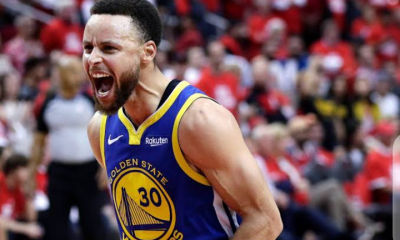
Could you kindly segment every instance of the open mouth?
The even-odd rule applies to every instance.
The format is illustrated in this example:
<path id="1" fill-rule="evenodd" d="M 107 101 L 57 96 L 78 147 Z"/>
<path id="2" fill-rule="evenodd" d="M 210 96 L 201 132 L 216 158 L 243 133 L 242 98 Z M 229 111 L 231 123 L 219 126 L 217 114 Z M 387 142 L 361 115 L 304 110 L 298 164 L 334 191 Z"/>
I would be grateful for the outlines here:
<path id="1" fill-rule="evenodd" d="M 92 78 L 93 77 L 96 89 L 96 93 L 98 97 L 106 97 L 110 93 L 114 83 L 114 79 L 111 75 L 103 73 L 98 73 L 96 74 L 92 74 Z"/>

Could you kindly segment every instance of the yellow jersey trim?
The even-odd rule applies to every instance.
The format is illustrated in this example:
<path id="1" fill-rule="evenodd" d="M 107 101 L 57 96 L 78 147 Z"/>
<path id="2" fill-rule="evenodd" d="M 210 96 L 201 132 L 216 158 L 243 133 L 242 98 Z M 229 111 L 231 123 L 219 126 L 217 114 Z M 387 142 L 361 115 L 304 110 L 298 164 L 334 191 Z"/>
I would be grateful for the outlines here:
<path id="1" fill-rule="evenodd" d="M 100 135 L 100 146 L 101 156 L 104 168 L 106 169 L 105 152 L 104 148 L 105 140 L 105 133 L 106 129 L 107 115 L 101 115 Z"/>
<path id="2" fill-rule="evenodd" d="M 129 145 L 140 145 L 142 135 L 147 128 L 156 122 L 165 114 L 175 101 L 179 95 L 183 90 L 185 88 L 190 84 L 185 81 L 181 81 L 175 88 L 167 99 L 159 109 L 150 116 L 139 126 L 138 130 L 136 130 L 131 122 L 125 114 L 122 107 L 119 109 L 118 114 L 120 121 L 124 124 L 128 131 L 129 135 Z"/>
<path id="3" fill-rule="evenodd" d="M 205 95 L 198 93 L 196 93 L 189 97 L 179 111 L 174 123 L 172 137 L 172 141 L 173 151 L 178 164 L 180 167 L 184 172 L 186 174 L 191 178 L 196 181 L 202 184 L 207 186 L 211 186 L 209 182 L 206 178 L 206 177 L 192 169 L 184 157 L 180 147 L 179 145 L 178 132 L 180 122 L 184 114 L 194 101 L 200 98 L 205 98 L 212 99 Z"/>

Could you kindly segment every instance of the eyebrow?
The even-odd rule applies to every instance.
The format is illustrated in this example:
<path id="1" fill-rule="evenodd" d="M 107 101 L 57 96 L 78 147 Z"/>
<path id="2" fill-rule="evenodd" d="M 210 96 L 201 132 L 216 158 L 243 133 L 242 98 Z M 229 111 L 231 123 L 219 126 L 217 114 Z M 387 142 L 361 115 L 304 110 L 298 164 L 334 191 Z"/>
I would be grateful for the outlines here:
<path id="1" fill-rule="evenodd" d="M 107 41 L 100 42 L 99 46 L 100 45 L 112 45 L 119 46 L 121 45 L 116 42 L 111 40 L 107 40 Z M 85 40 L 84 40 L 82 44 L 85 45 L 91 45 L 92 43 L 92 42 Z"/>

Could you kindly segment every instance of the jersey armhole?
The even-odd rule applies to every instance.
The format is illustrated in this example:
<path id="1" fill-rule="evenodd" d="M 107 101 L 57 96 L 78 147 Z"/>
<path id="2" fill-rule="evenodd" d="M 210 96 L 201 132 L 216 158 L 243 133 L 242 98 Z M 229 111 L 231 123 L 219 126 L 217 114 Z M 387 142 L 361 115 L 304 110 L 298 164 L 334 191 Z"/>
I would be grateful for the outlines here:
<path id="1" fill-rule="evenodd" d="M 202 98 L 210 99 L 212 101 L 216 101 L 211 98 L 203 94 L 197 93 L 189 97 L 179 111 L 176 118 L 174 122 L 172 137 L 172 145 L 175 158 L 178 164 L 185 174 L 195 181 L 199 183 L 207 186 L 211 186 L 209 182 L 205 176 L 195 171 L 188 163 L 184 156 L 179 144 L 178 132 L 181 119 L 185 113 L 195 100 Z"/>
<path id="2" fill-rule="evenodd" d="M 101 160 L 103 163 L 103 164 L 104 169 L 108 169 L 106 167 L 105 150 L 104 148 L 105 144 L 105 133 L 106 129 L 107 115 L 101 115 L 100 135 L 100 144 Z"/>

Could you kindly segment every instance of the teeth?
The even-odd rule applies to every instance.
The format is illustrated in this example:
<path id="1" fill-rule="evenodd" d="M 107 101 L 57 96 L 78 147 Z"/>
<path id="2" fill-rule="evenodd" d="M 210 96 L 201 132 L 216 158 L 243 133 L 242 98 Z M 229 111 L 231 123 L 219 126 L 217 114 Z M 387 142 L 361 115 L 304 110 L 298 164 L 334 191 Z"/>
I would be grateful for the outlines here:
<path id="1" fill-rule="evenodd" d="M 91 75 L 93 76 L 91 77 L 98 78 L 110 77 L 111 75 L 103 73 L 96 73 Z"/>
<path id="2" fill-rule="evenodd" d="M 103 92 L 100 90 L 99 92 L 98 90 L 98 94 L 101 98 L 102 97 L 106 96 L 109 92 L 110 91 Z"/>

